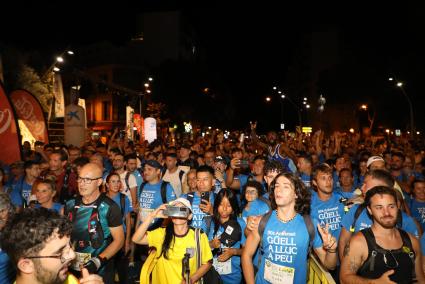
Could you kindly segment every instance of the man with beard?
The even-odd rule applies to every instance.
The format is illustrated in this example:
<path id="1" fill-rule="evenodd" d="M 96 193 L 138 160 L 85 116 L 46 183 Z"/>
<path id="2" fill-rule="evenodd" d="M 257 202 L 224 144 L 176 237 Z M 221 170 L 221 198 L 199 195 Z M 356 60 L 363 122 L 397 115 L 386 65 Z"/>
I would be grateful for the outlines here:
<path id="1" fill-rule="evenodd" d="M 42 208 L 37 209 L 26 209 L 22 213 L 14 215 L 8 222 L 2 233 L 1 239 L 2 249 L 6 251 L 11 260 L 17 268 L 16 284 L 32 283 L 33 284 L 49 284 L 78 283 L 78 280 L 72 275 L 68 273 L 68 268 L 71 262 L 75 257 L 75 253 L 70 242 L 70 237 L 72 225 L 65 217 L 61 216 L 56 212 Z M 87 269 L 83 269 L 80 283 L 91 284 L 99 284 L 103 283 L 102 278 L 95 274 L 89 275 Z"/>
<path id="2" fill-rule="evenodd" d="M 396 193 L 392 188 L 381 186 L 376 186 L 366 193 L 365 203 L 369 214 L 374 221 L 371 227 L 363 230 L 354 235 L 344 249 L 344 255 L 341 266 L 340 279 L 341 283 L 372 283 L 369 279 L 374 279 L 374 283 L 412 283 L 416 282 L 424 284 L 425 276 L 422 270 L 422 265 L 419 242 L 415 237 L 401 229 L 396 228 L 398 210 Z"/>

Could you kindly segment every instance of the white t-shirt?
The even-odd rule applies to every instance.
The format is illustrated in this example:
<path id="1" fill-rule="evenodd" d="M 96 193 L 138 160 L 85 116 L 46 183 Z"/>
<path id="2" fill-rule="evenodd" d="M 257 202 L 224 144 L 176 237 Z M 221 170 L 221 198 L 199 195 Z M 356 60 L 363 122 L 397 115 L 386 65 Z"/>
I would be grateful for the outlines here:
<path id="1" fill-rule="evenodd" d="M 177 170 L 173 173 L 170 173 L 168 169 L 166 171 L 162 179 L 163 180 L 169 182 L 173 188 L 176 196 L 178 198 L 182 193 L 183 192 L 182 185 L 186 183 L 187 173 L 190 169 L 189 167 L 185 166 L 178 166 Z M 181 181 L 179 177 L 179 175 L 180 171 L 183 171 L 183 175 Z"/>
<path id="2" fill-rule="evenodd" d="M 121 192 L 127 196 L 129 198 L 130 202 L 131 203 L 132 203 L 132 199 L 130 191 L 130 187 L 131 188 L 135 187 L 137 192 L 137 184 L 135 176 L 131 173 L 128 178 L 128 182 L 129 188 L 127 188 L 127 184 L 126 183 L 125 178 L 127 174 L 127 171 L 124 171 L 124 172 L 120 174 L 120 177 L 122 185 L 122 190 Z"/>

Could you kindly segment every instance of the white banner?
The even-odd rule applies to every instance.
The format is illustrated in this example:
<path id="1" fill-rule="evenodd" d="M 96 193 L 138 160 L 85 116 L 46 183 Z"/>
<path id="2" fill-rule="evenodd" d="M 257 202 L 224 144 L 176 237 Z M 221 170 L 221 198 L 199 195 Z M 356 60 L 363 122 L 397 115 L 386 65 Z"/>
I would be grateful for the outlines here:
<path id="1" fill-rule="evenodd" d="M 156 121 L 154 118 L 150 117 L 144 119 L 145 141 L 146 140 L 150 143 L 152 143 L 157 137 Z"/>

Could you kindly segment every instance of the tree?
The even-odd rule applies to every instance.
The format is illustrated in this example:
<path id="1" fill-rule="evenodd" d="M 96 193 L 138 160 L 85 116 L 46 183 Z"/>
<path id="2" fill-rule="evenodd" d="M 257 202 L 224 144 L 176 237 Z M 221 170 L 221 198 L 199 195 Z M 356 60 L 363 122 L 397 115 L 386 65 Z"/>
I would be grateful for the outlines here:
<path id="1" fill-rule="evenodd" d="M 19 72 L 17 76 L 17 79 L 15 87 L 17 89 L 24 89 L 30 92 L 37 98 L 40 103 L 42 107 L 44 112 L 48 112 L 50 105 L 52 102 L 52 84 L 48 83 L 53 81 L 48 79 L 47 82 L 43 82 L 33 68 L 30 67 L 24 64 Z"/>

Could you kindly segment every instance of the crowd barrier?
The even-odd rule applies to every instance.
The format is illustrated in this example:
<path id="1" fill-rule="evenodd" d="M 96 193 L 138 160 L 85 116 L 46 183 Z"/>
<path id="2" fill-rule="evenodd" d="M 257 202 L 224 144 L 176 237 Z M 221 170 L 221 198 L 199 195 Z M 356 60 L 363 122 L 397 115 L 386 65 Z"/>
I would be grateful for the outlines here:
<path id="1" fill-rule="evenodd" d="M 334 284 L 336 283 L 330 273 L 322 266 L 320 262 L 314 254 L 315 253 L 311 253 L 308 262 L 308 284 L 320 284 L 318 283 L 327 284 Z"/>

